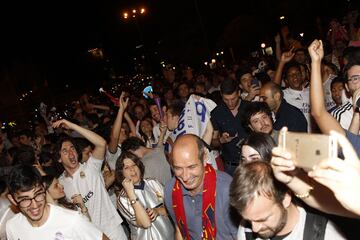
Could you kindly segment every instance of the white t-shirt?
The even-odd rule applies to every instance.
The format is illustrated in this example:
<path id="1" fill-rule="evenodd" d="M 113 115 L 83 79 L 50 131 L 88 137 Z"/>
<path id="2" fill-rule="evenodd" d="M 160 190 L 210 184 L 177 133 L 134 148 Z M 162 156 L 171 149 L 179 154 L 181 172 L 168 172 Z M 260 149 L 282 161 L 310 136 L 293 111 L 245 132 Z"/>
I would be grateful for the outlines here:
<path id="1" fill-rule="evenodd" d="M 308 132 L 312 131 L 311 130 L 311 126 L 310 105 L 310 93 L 309 88 L 305 88 L 301 91 L 296 90 L 289 88 L 285 88 L 287 89 L 283 90 L 284 95 L 284 99 L 290 104 L 298 108 L 304 115 L 307 121 L 308 125 Z"/>
<path id="2" fill-rule="evenodd" d="M 48 218 L 42 226 L 38 227 L 33 227 L 22 213 L 17 214 L 7 222 L 6 227 L 7 236 L 8 240 L 84 240 L 101 240 L 103 234 L 94 224 L 90 222 L 79 212 L 70 210 L 57 206 L 49 204 L 50 210 Z"/>
<path id="3" fill-rule="evenodd" d="M 330 74 L 328 78 L 323 84 L 324 93 L 325 103 L 326 109 L 329 110 L 335 106 L 337 106 L 336 105 L 332 98 L 331 89 L 331 83 L 334 78 L 338 76 Z"/>
<path id="4" fill-rule="evenodd" d="M 122 152 L 121 149 L 121 145 L 119 144 L 118 143 L 117 148 L 115 153 L 111 153 L 108 148 L 108 146 L 106 149 L 105 158 L 107 162 L 108 163 L 111 170 L 115 170 L 116 166 L 116 162 L 119 157 L 120 156 Z"/>
<path id="5" fill-rule="evenodd" d="M 72 177 L 66 177 L 64 172 L 59 178 L 59 182 L 64 186 L 64 190 L 67 198 L 70 200 L 74 194 L 81 194 L 84 202 L 88 210 L 92 222 L 98 227 L 111 239 L 126 239 L 126 236 L 121 225 L 122 221 L 121 217 L 117 213 L 116 209 L 111 201 L 106 189 L 103 177 L 101 172 L 102 160 L 95 159 L 92 155 L 89 160 L 79 166 L 79 167 Z"/>
<path id="6" fill-rule="evenodd" d="M 282 239 L 285 240 L 295 240 L 304 239 L 303 236 L 305 226 L 306 216 L 306 211 L 302 208 L 298 206 L 299 213 L 299 220 L 290 234 L 284 238 Z M 331 221 L 328 221 L 326 227 L 325 233 L 324 240 L 345 240 L 346 238 L 339 232 Z M 244 228 L 240 223 L 237 238 L 239 240 L 247 239 L 245 237 L 245 232 L 250 232 L 253 230 L 246 228 Z M 255 240 L 263 240 L 259 238 L 258 238 Z"/>
<path id="7" fill-rule="evenodd" d="M 341 127 L 347 130 L 349 129 L 353 116 L 353 112 L 352 97 L 350 100 L 346 102 L 342 105 L 334 109 L 331 113 L 332 116 L 340 123 Z"/>

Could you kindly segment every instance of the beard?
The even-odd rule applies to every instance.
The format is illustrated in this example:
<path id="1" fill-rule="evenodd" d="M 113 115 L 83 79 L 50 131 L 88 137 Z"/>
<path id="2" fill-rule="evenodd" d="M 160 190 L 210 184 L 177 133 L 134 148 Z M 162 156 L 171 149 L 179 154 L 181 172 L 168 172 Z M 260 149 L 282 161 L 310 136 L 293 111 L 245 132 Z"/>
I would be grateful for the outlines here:
<path id="1" fill-rule="evenodd" d="M 266 239 L 274 237 L 278 233 L 284 228 L 287 222 L 288 214 L 288 213 L 285 208 L 281 205 L 279 205 L 281 213 L 279 220 L 276 226 L 273 228 L 263 229 L 265 230 L 262 234 L 260 230 L 257 234 L 259 236 L 263 239 Z"/>

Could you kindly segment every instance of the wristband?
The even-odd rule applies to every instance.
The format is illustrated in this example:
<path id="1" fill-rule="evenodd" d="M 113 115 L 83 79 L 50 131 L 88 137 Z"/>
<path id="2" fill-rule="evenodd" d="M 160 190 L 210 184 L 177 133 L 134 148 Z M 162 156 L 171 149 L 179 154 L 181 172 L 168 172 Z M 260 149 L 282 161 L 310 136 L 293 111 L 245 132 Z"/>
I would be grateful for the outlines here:
<path id="1" fill-rule="evenodd" d="M 309 197 L 310 195 L 310 193 L 313 189 L 313 187 L 311 187 L 308 192 L 307 192 L 304 194 L 296 194 L 295 192 L 295 196 L 300 199 L 305 199 Z"/>

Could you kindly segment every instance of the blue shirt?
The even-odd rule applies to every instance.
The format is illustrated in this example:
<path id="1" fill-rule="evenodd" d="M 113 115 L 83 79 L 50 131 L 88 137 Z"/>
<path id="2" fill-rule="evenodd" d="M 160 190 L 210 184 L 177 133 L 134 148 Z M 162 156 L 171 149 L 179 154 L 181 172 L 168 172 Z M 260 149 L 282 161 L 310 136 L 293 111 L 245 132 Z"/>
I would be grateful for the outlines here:
<path id="1" fill-rule="evenodd" d="M 360 136 L 352 133 L 347 130 L 345 130 L 346 136 L 347 138 L 350 142 L 354 148 L 358 156 L 360 156 Z"/>
<path id="2" fill-rule="evenodd" d="M 231 176 L 224 172 L 217 171 L 215 209 L 215 217 L 217 234 L 215 239 L 236 239 L 237 227 L 230 217 L 229 191 L 229 187 L 232 180 Z M 186 221 L 190 236 L 191 239 L 196 240 L 201 239 L 202 231 L 202 202 L 203 192 L 199 193 L 192 197 L 189 192 L 182 185 L 183 203 L 185 209 Z M 171 218 L 176 224 L 176 217 L 173 208 L 172 191 L 175 181 L 175 176 L 165 185 L 165 201 L 166 207 Z"/>

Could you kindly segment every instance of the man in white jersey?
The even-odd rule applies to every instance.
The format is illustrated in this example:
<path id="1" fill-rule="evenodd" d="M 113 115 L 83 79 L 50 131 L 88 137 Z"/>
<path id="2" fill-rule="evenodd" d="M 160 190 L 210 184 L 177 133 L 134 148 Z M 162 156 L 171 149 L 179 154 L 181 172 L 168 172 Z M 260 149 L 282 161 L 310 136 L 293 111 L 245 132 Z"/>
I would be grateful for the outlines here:
<path id="1" fill-rule="evenodd" d="M 101 173 L 101 168 L 104 158 L 106 146 L 106 142 L 102 137 L 95 133 L 79 126 L 64 119 L 62 119 L 52 124 L 54 128 L 62 127 L 68 129 L 76 131 L 92 143 L 95 147 L 88 161 L 82 164 L 79 163 L 78 158 L 79 155 L 76 149 L 72 138 L 63 138 L 58 141 L 54 151 L 56 159 L 61 163 L 65 170 L 59 178 L 59 182 L 63 185 L 66 196 L 69 200 L 74 194 L 81 194 L 84 202 L 88 209 L 90 217 L 93 223 L 98 227 L 112 240 L 116 240 L 127 239 L 124 231 L 121 225 L 122 221 L 110 199 L 105 186 L 104 180 Z"/>
<path id="2" fill-rule="evenodd" d="M 64 240 L 62 239 L 73 240 L 107 240 L 109 239 L 92 223 L 87 220 L 81 213 L 50 204 L 46 203 L 46 193 L 42 183 L 40 174 L 34 166 L 18 166 L 13 168 L 8 177 L 8 184 L 9 192 L 8 197 L 11 203 L 21 211 L 6 223 L 6 232 L 8 240 L 28 240 L 49 239 Z"/>
<path id="3" fill-rule="evenodd" d="M 284 95 L 284 99 L 290 104 L 298 108 L 304 115 L 307 121 L 308 125 L 308 132 L 312 131 L 311 130 L 311 124 L 310 105 L 310 101 L 309 88 L 305 88 L 303 78 L 302 78 L 300 66 L 296 63 L 288 63 L 285 68 L 284 75 L 285 73 L 285 83 L 289 87 L 283 90 Z"/>

